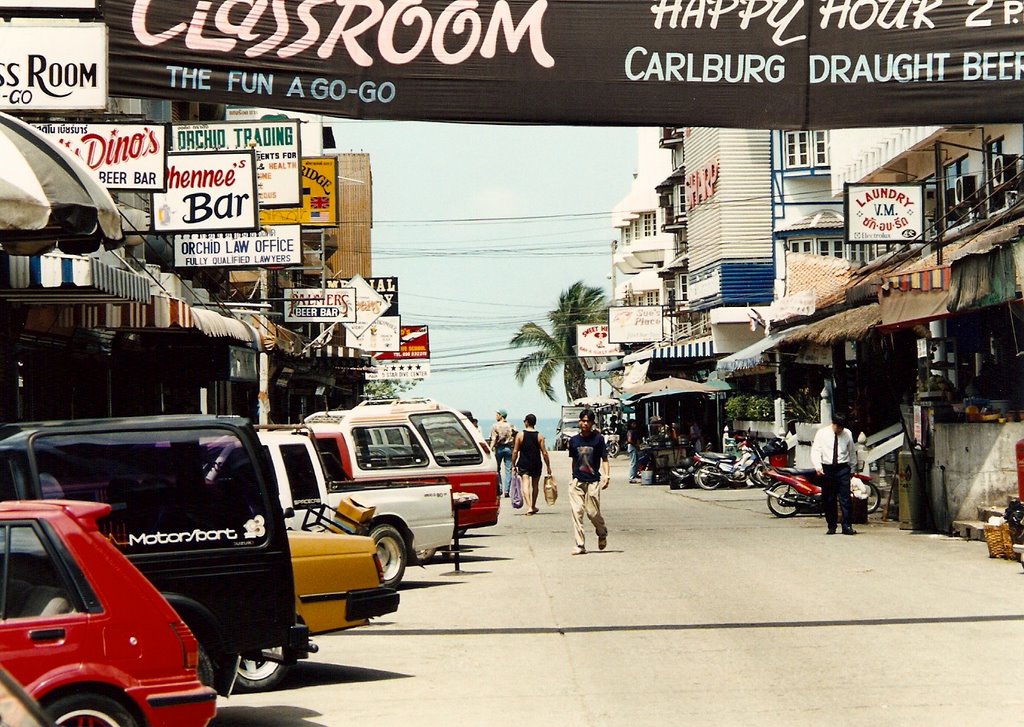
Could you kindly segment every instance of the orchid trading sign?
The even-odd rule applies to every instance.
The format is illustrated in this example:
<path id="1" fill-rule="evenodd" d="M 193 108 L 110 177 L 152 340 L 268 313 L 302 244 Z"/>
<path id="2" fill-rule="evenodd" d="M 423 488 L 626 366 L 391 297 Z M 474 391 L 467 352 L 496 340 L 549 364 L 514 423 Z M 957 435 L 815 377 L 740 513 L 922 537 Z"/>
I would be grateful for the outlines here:
<path id="1" fill-rule="evenodd" d="M 107 0 L 102 7 L 110 35 L 111 94 L 300 110 L 334 117 L 545 123 L 825 129 L 846 127 L 1018 122 L 1024 102 L 1024 10 L 1021 0 L 560 0 L 182 0 Z"/>

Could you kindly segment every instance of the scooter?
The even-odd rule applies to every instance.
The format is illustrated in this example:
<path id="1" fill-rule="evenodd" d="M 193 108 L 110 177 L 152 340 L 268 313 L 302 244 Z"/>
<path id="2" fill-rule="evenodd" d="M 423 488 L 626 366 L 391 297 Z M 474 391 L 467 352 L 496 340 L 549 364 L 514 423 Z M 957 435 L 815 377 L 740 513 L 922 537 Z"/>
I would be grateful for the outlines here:
<path id="1" fill-rule="evenodd" d="M 714 490 L 724 485 L 731 486 L 746 486 L 748 477 L 757 461 L 753 446 L 743 443 L 739 458 L 733 458 L 723 454 L 710 452 L 696 453 L 693 458 L 695 465 L 694 480 L 698 487 L 707 490 Z"/>
<path id="2" fill-rule="evenodd" d="M 818 476 L 815 469 L 771 468 L 766 472 L 773 482 L 766 490 L 768 509 L 776 516 L 782 518 L 790 517 L 800 514 L 823 514 L 821 487 L 814 482 Z M 853 472 L 851 476 L 851 491 L 857 489 L 867 493 L 867 510 L 869 514 L 877 511 L 881 503 L 880 492 L 869 476 Z M 851 493 L 851 497 L 857 496 Z"/>
<path id="3" fill-rule="evenodd" d="M 785 442 L 778 438 L 771 439 L 763 448 L 753 439 L 737 438 L 741 451 L 740 457 L 736 458 L 721 453 L 707 452 L 700 453 L 695 464 L 694 479 L 697 485 L 704 489 L 716 489 L 724 484 L 734 486 L 758 487 L 763 488 L 771 484 L 766 471 L 772 467 L 767 456 L 786 451 Z"/>

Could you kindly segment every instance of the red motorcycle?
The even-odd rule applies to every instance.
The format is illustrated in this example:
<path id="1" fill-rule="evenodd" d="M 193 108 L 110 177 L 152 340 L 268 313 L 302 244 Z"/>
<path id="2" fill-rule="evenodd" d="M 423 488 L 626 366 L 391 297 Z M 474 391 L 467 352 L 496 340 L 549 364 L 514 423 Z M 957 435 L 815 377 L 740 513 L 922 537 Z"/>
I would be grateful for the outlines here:
<path id="1" fill-rule="evenodd" d="M 821 488 L 816 483 L 818 476 L 815 469 L 776 468 L 767 468 L 766 473 L 772 483 L 766 488 L 768 510 L 778 517 L 790 517 L 800 514 L 823 514 Z M 851 497 L 856 497 L 852 493 L 858 489 L 867 492 L 867 512 L 872 513 L 878 510 L 881 504 L 880 492 L 869 476 L 857 473 L 851 473 Z"/>

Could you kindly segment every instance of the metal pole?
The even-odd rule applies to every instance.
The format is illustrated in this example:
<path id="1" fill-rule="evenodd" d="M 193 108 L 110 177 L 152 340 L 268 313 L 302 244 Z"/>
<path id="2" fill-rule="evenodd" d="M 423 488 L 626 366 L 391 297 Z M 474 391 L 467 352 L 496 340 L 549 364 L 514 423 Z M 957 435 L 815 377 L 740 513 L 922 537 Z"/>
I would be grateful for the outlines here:
<path id="1" fill-rule="evenodd" d="M 942 142 L 936 141 L 934 147 L 934 155 L 936 190 L 936 208 L 935 243 L 937 265 L 943 265 L 943 255 L 942 251 L 943 239 L 943 234 L 946 224 L 947 211 L 945 201 L 945 177 L 942 162 Z"/>

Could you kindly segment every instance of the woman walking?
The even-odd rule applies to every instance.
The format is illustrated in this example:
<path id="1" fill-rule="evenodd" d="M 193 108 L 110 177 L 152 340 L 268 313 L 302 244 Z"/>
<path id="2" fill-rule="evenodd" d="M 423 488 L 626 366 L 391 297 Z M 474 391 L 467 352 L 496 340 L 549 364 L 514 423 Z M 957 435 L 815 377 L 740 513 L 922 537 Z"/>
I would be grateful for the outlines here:
<path id="1" fill-rule="evenodd" d="M 531 413 L 524 418 L 524 431 L 517 434 L 514 442 L 511 460 L 520 476 L 526 516 L 539 512 L 536 506 L 539 490 L 539 482 L 542 470 L 542 464 L 546 467 L 547 475 L 551 476 L 551 466 L 543 435 L 535 429 L 536 417 Z"/>

